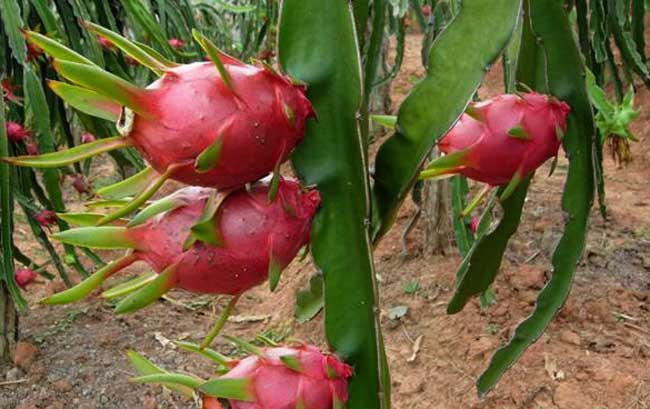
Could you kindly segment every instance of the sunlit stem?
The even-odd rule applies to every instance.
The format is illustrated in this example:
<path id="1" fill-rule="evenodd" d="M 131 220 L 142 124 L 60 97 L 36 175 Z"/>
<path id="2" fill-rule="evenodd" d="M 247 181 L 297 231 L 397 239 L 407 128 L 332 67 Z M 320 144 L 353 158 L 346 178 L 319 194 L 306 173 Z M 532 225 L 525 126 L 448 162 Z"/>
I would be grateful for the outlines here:
<path id="1" fill-rule="evenodd" d="M 487 185 L 478 193 L 461 213 L 460 212 L 459 218 L 464 218 L 468 215 L 478 206 L 494 187 L 489 185 Z"/>

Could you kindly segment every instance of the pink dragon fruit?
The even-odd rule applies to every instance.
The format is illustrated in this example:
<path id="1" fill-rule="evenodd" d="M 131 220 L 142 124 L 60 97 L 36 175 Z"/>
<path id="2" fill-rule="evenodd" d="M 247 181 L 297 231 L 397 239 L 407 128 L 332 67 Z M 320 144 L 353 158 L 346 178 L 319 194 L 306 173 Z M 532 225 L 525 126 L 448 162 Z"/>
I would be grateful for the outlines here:
<path id="1" fill-rule="evenodd" d="M 238 361 L 230 371 L 214 382 L 209 381 L 198 388 L 210 397 L 211 386 L 223 379 L 236 380 L 244 380 L 247 400 L 227 399 L 230 409 L 330 409 L 343 407 L 348 400 L 347 381 L 352 375 L 352 368 L 332 355 L 324 354 L 316 347 L 308 345 L 297 347 L 278 347 L 265 349 L 258 355 L 253 355 Z"/>
<path id="2" fill-rule="evenodd" d="M 215 196 L 215 190 L 196 187 L 185 188 L 147 208 L 126 227 L 84 227 L 55 234 L 54 238 L 67 243 L 96 248 L 133 248 L 132 252 L 96 273 L 76 287 L 56 295 L 44 302 L 54 304 L 73 302 L 85 296 L 112 274 L 139 260 L 144 261 L 160 274 L 152 284 L 160 293 L 147 300 L 147 304 L 154 301 L 171 288 L 180 288 L 197 293 L 238 295 L 271 277 L 272 288 L 277 284 L 281 270 L 291 262 L 300 248 L 309 242 L 311 220 L 320 202 L 320 194 L 316 191 L 303 192 L 299 184 L 289 180 L 280 180 L 275 198 L 269 202 L 269 185 L 262 182 L 255 183 L 249 190 L 243 189 L 231 193 L 224 197 Z M 135 301 L 126 298 L 122 307 L 118 306 L 118 312 L 130 311 Z M 214 211 L 206 218 L 206 208 Z"/>
<path id="3" fill-rule="evenodd" d="M 99 37 L 98 35 L 98 42 L 101 46 L 103 48 L 111 51 L 115 49 L 116 48 L 112 41 L 111 41 L 105 37 L 100 35 Z"/>
<path id="4" fill-rule="evenodd" d="M 17 284 L 21 289 L 25 290 L 29 284 L 30 284 L 37 278 L 37 274 L 34 270 L 27 268 L 17 269 L 14 274 L 14 277 Z"/>
<path id="5" fill-rule="evenodd" d="M 568 116 L 570 109 L 568 105 L 549 96 L 535 93 L 528 93 L 520 95 L 501 95 L 489 100 L 473 104 L 452 129 L 439 141 L 439 148 L 446 155 L 431 163 L 429 167 L 422 172 L 421 178 L 436 177 L 448 174 L 460 173 L 471 179 L 495 186 L 505 185 L 513 181 L 518 182 L 535 170 L 547 160 L 557 155 L 561 143 L 560 139 L 566 130 Z"/>
<path id="6" fill-rule="evenodd" d="M 172 38 L 168 40 L 168 43 L 172 48 L 179 49 L 183 48 L 185 46 L 185 42 L 183 40 L 176 38 Z"/>
<path id="7" fill-rule="evenodd" d="M 11 121 L 7 121 L 5 124 L 6 132 L 7 136 L 10 141 L 17 142 L 23 141 L 30 138 L 31 132 L 24 127 L 20 124 L 16 122 Z"/>
<path id="8" fill-rule="evenodd" d="M 476 234 L 478 230 L 478 227 L 480 223 L 480 217 L 476 216 L 474 217 L 472 217 L 470 223 L 470 228 L 472 232 L 472 233 Z"/>
<path id="9" fill-rule="evenodd" d="M 81 136 L 80 140 L 82 144 L 86 144 L 88 143 L 95 142 L 96 140 L 96 136 L 89 132 L 84 132 Z"/>
<path id="10" fill-rule="evenodd" d="M 132 56 L 162 76 L 145 89 L 137 87 L 95 66 L 83 57 L 56 58 L 53 63 L 59 74 L 80 86 L 51 81 L 51 89 L 78 109 L 104 118 L 117 120 L 122 137 L 103 139 L 82 149 L 76 149 L 74 154 L 65 153 L 23 158 L 4 158 L 9 162 L 25 166 L 48 167 L 71 163 L 108 150 L 129 146 L 135 146 L 159 174 L 191 185 L 224 189 L 237 188 L 265 176 L 287 159 L 292 150 L 304 137 L 306 121 L 315 114 L 302 85 L 293 83 L 290 79 L 266 65 L 258 67 L 246 64 L 219 51 L 202 35 L 195 33 L 197 40 L 206 50 L 212 61 L 179 65 L 148 54 L 144 48 Z M 86 23 L 88 28 L 127 52 L 139 47 L 125 38 L 93 24 Z M 27 39 L 43 48 L 48 53 L 61 56 L 50 40 L 37 33 L 26 32 Z M 66 55 L 75 55 L 72 50 L 66 50 Z"/>
<path id="11" fill-rule="evenodd" d="M 28 155 L 33 156 L 39 155 L 40 151 L 38 145 L 33 141 L 28 141 L 30 142 L 26 142 L 25 147 L 26 150 Z"/>
<path id="12" fill-rule="evenodd" d="M 48 228 L 58 222 L 57 214 L 53 211 L 49 210 L 44 210 L 35 215 L 35 220 L 43 227 Z"/>
<path id="13" fill-rule="evenodd" d="M 89 181 L 84 175 L 80 174 L 73 174 L 72 177 L 72 186 L 78 194 L 88 194 L 92 191 L 92 187 Z"/>

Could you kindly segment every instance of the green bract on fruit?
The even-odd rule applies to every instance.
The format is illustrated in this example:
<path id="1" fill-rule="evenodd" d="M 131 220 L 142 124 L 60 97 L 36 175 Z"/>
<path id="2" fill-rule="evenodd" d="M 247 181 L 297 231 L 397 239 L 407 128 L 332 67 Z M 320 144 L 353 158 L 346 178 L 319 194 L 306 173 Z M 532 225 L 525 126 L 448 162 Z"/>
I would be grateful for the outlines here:
<path id="1" fill-rule="evenodd" d="M 311 220 L 320 202 L 320 194 L 314 190 L 304 192 L 296 181 L 280 180 L 273 199 L 269 201 L 269 193 L 274 187 L 260 181 L 248 189 L 241 189 L 228 194 L 219 194 L 213 189 L 193 187 L 183 189 L 150 205 L 125 226 L 123 220 L 115 222 L 115 226 L 77 228 L 52 235 L 55 239 L 75 245 L 98 248 L 125 248 L 132 249 L 128 254 L 99 271 L 75 287 L 46 299 L 45 303 L 54 304 L 74 302 L 87 295 L 111 275 L 137 261 L 145 261 L 159 274 L 124 300 L 117 308 L 118 312 L 130 312 L 154 301 L 171 288 L 180 288 L 197 293 L 238 295 L 270 278 L 272 287 L 276 286 L 281 270 L 290 263 L 300 249 L 309 242 Z M 60 216 L 73 223 L 80 220 L 93 224 L 92 214 Z"/>

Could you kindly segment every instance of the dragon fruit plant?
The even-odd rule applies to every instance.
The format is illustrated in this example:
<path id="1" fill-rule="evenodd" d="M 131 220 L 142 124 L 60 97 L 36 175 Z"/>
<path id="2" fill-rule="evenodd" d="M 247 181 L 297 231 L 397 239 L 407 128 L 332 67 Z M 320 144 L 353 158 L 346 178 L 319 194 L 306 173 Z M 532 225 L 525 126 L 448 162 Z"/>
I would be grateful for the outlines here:
<path id="1" fill-rule="evenodd" d="M 133 378 L 132 382 L 143 383 L 159 383 L 179 393 L 191 396 L 198 395 L 204 409 L 295 409 L 343 409 L 348 401 L 348 380 L 353 374 L 352 368 L 334 355 L 324 353 L 317 347 L 306 344 L 283 346 L 273 344 L 266 348 L 259 348 L 243 340 L 233 337 L 226 337 L 232 342 L 250 355 L 242 359 L 231 359 L 213 350 L 207 349 L 202 351 L 202 355 L 210 358 L 218 364 L 217 372 L 219 376 L 209 380 L 189 375 L 169 373 L 160 368 L 137 353 L 132 351 L 128 353 L 130 361 L 139 372 L 140 376 Z M 176 345 L 182 349 L 193 352 L 201 351 L 197 345 L 185 342 L 177 342 Z"/>
<path id="2" fill-rule="evenodd" d="M 132 146 L 139 150 L 151 166 L 130 180 L 119 183 L 120 187 L 132 182 L 132 191 L 140 192 L 129 205 L 99 221 L 100 225 L 109 223 L 133 211 L 151 197 L 166 179 L 170 178 L 187 184 L 222 189 L 235 189 L 264 177 L 286 160 L 293 149 L 303 138 L 307 119 L 315 114 L 309 101 L 305 96 L 305 87 L 267 65 L 248 65 L 221 52 L 206 38 L 195 30 L 194 37 L 207 53 L 211 61 L 181 65 L 171 62 L 115 33 L 91 23 L 85 26 L 158 74 L 160 78 L 145 88 L 140 88 L 100 68 L 84 57 L 43 35 L 28 30 L 24 34 L 27 40 L 38 46 L 54 58 L 53 65 L 59 74 L 77 85 L 56 81 L 49 81 L 50 88 L 73 107 L 88 114 L 115 121 L 120 136 L 95 141 L 68 150 L 36 156 L 4 158 L 8 162 L 18 165 L 36 167 L 57 167 L 73 163 L 110 150 Z M 115 192 L 109 187 L 98 192 L 114 199 Z"/>
<path id="3" fill-rule="evenodd" d="M 64 214 L 59 217 L 73 224 L 83 224 L 87 226 L 54 234 L 53 238 L 62 242 L 91 248 L 114 249 L 130 249 L 126 255 L 104 267 L 76 286 L 44 300 L 44 304 L 63 304 L 77 301 L 89 294 L 110 276 L 139 260 L 148 263 L 159 275 L 136 279 L 135 284 L 104 293 L 110 296 L 130 294 L 117 305 L 116 313 L 128 313 L 144 307 L 155 301 L 172 288 L 179 288 L 195 293 L 232 295 L 231 302 L 205 342 L 209 343 L 220 330 L 224 321 L 241 294 L 269 279 L 272 291 L 277 286 L 281 271 L 290 263 L 301 248 L 309 243 L 311 220 L 320 203 L 318 190 L 304 191 L 294 180 L 280 179 L 277 186 L 260 181 L 247 189 L 241 189 L 227 193 L 218 193 L 215 189 L 196 187 L 185 188 L 148 206 L 128 222 L 122 219 L 113 222 L 113 226 L 93 226 L 102 214 Z M 273 200 L 269 201 L 270 190 L 276 190 Z"/>
<path id="4" fill-rule="evenodd" d="M 480 196 L 488 192 L 490 187 L 507 185 L 501 196 L 502 201 L 506 199 L 524 179 L 549 159 L 557 156 L 562 137 L 567 130 L 567 119 L 570 109 L 567 104 L 547 95 L 532 92 L 521 94 L 504 94 L 485 101 L 472 104 L 450 131 L 438 142 L 439 149 L 446 155 L 434 160 L 419 176 L 424 179 L 456 174 L 461 174 L 476 181 L 485 183 L 489 186 Z"/>

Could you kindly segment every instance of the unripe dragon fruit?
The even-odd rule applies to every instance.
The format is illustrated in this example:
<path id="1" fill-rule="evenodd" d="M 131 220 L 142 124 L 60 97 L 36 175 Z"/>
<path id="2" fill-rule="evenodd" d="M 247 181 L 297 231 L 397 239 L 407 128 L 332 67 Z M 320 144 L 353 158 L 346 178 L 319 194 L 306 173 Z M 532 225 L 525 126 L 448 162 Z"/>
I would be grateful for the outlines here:
<path id="1" fill-rule="evenodd" d="M 20 124 L 16 122 L 12 121 L 7 121 L 5 124 L 6 133 L 9 140 L 14 142 L 18 142 L 23 141 L 31 137 L 31 132 L 24 127 Z"/>
<path id="2" fill-rule="evenodd" d="M 568 105 L 550 96 L 534 93 L 517 95 L 506 94 L 472 105 L 453 128 L 439 141 L 439 148 L 446 155 L 431 163 L 421 176 L 423 178 L 459 173 L 471 179 L 496 186 L 512 183 L 516 184 L 538 168 L 547 160 L 557 155 L 561 142 L 561 138 L 567 128 L 567 119 L 570 109 Z"/>
<path id="3" fill-rule="evenodd" d="M 227 338 L 252 354 L 240 360 L 231 360 L 221 355 L 221 370 L 227 370 L 225 374 L 207 381 L 186 375 L 175 374 L 164 371 L 162 376 L 146 373 L 132 380 L 141 383 L 155 383 L 164 382 L 165 385 L 175 387 L 177 391 L 184 392 L 183 388 L 197 391 L 202 395 L 203 409 L 221 409 L 227 407 L 231 409 L 335 409 L 344 408 L 348 400 L 348 380 L 353 374 L 353 369 L 334 355 L 324 353 L 317 347 L 305 344 L 294 346 L 272 346 L 268 348 L 258 348 L 232 337 Z M 153 365 L 144 358 L 132 352 L 129 356 L 133 363 L 140 368 Z M 196 352 L 196 347 L 188 343 L 176 343 L 180 348 Z M 213 356 L 215 351 L 209 351 Z"/>
<path id="4" fill-rule="evenodd" d="M 26 38 L 55 57 L 53 64 L 61 76 L 79 85 L 50 81 L 51 89 L 74 107 L 89 114 L 116 121 L 121 137 L 108 138 L 73 148 L 70 152 L 57 152 L 35 157 L 3 158 L 8 162 L 23 166 L 44 167 L 57 167 L 85 159 L 93 155 L 122 147 L 135 146 L 155 170 L 156 181 L 149 184 L 157 188 L 145 189 L 135 200 L 139 206 L 152 196 L 164 180 L 170 178 L 187 184 L 222 189 L 235 189 L 264 177 L 286 160 L 293 149 L 304 137 L 307 119 L 316 115 L 306 95 L 304 86 L 277 72 L 268 65 L 248 65 L 219 51 L 208 39 L 195 31 L 195 36 L 212 61 L 180 65 L 166 60 L 117 34 L 91 23 L 86 23 L 88 29 L 105 38 L 161 76 L 144 90 L 102 70 L 84 57 L 35 32 L 25 32 Z"/>
<path id="5" fill-rule="evenodd" d="M 29 284 L 30 284 L 37 278 L 37 274 L 34 270 L 27 268 L 17 269 L 14 274 L 14 276 L 16 283 L 21 289 L 25 290 Z"/>
<path id="6" fill-rule="evenodd" d="M 53 235 L 55 239 L 75 245 L 102 248 L 132 248 L 131 252 L 103 269 L 76 287 L 52 297 L 44 302 L 54 304 L 72 302 L 84 297 L 112 274 L 137 261 L 144 261 L 160 274 L 152 284 L 159 293 L 147 295 L 147 303 L 154 301 L 171 288 L 180 288 L 197 293 L 237 295 L 265 281 L 271 275 L 272 288 L 277 284 L 281 270 L 289 264 L 300 249 L 309 242 L 311 220 L 320 202 L 318 191 L 303 191 L 298 183 L 290 180 L 280 180 L 274 199 L 269 202 L 269 185 L 262 182 L 254 184 L 249 190 L 241 189 L 226 195 L 217 195 L 213 189 L 194 187 L 185 188 L 143 210 L 128 226 L 88 227 L 69 230 Z M 118 312 L 126 312 L 139 303 L 127 298 L 122 307 L 118 306 Z M 131 296 L 138 300 L 139 292 Z"/>

